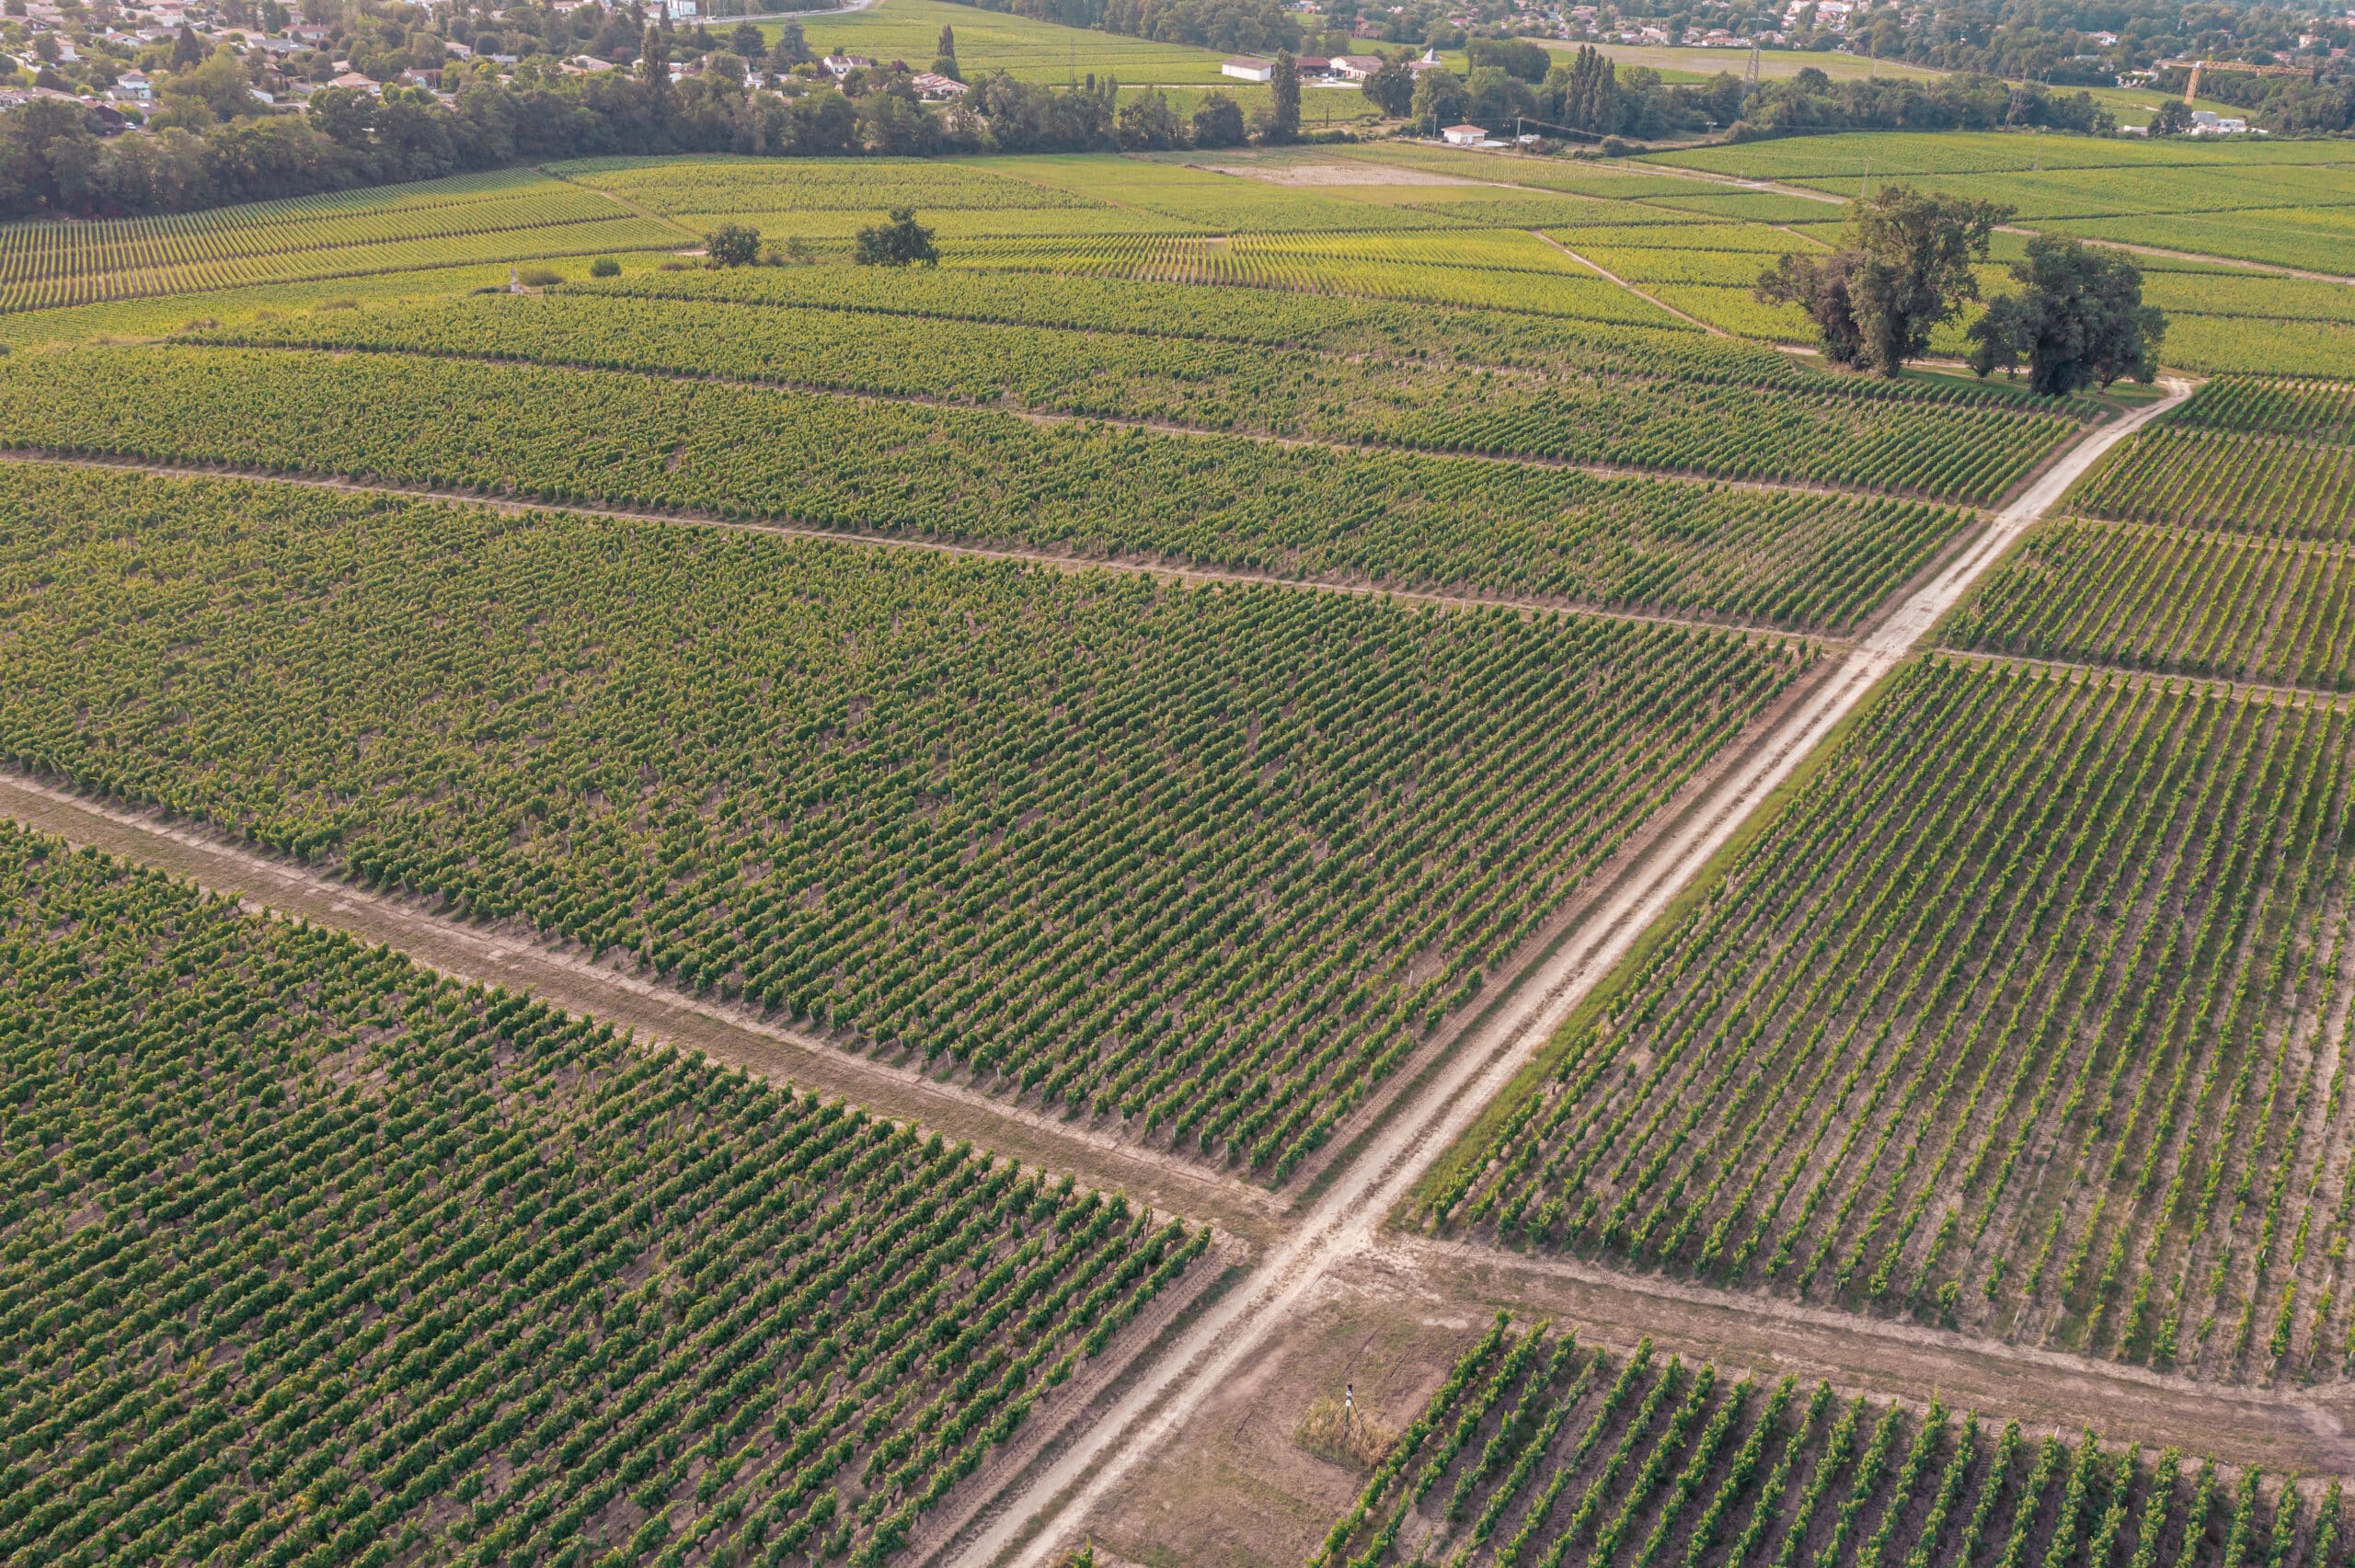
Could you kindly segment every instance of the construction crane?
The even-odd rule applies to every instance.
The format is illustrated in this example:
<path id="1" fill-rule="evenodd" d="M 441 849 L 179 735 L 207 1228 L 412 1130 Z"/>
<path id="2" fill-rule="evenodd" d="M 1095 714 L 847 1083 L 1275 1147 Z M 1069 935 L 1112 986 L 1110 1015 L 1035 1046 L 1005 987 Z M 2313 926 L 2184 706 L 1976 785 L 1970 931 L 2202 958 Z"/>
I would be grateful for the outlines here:
<path id="1" fill-rule="evenodd" d="M 2188 69 L 2189 73 L 2183 101 L 2188 107 L 2195 101 L 2203 70 L 2211 67 L 2226 72 L 2266 75 L 2310 77 L 2313 74 L 2309 68 L 2278 64 L 2258 64 L 2235 62 L 2215 62 L 2205 60 L 2162 60 L 2155 63 L 2155 67 L 2161 69 Z"/>

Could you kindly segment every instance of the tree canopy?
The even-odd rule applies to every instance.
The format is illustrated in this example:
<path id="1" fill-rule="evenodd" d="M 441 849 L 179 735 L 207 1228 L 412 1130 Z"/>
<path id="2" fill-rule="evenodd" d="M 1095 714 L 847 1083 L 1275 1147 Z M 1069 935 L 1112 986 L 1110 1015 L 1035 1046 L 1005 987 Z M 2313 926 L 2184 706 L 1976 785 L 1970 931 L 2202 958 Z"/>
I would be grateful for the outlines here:
<path id="1" fill-rule="evenodd" d="M 1998 367 L 2011 372 L 2025 361 L 2033 390 L 2044 395 L 2065 395 L 2091 383 L 2104 387 L 2127 375 L 2147 385 L 2156 377 L 2158 350 L 2167 329 L 2164 314 L 2142 301 L 2140 269 L 2128 255 L 2053 235 L 2030 239 L 2026 258 L 2009 269 L 2021 292 L 1998 297 L 1971 329 L 1971 368 L 1982 377 Z"/>
<path id="2" fill-rule="evenodd" d="M 892 208 L 886 224 L 864 226 L 856 235 L 853 258 L 857 265 L 903 268 L 913 265 L 937 266 L 938 255 L 931 229 L 917 223 L 913 208 Z"/>
<path id="3" fill-rule="evenodd" d="M 1934 329 L 1957 316 L 1965 302 L 1979 297 L 1972 264 L 1985 259 L 1993 230 L 2013 214 L 2010 207 L 1975 200 L 1923 192 L 1900 183 L 1854 205 L 1844 246 L 1831 258 L 1787 254 L 1758 280 L 1756 294 L 1763 302 L 1799 304 L 1820 330 L 1827 360 L 1844 366 L 1866 366 L 1891 377 L 1926 351 Z"/>

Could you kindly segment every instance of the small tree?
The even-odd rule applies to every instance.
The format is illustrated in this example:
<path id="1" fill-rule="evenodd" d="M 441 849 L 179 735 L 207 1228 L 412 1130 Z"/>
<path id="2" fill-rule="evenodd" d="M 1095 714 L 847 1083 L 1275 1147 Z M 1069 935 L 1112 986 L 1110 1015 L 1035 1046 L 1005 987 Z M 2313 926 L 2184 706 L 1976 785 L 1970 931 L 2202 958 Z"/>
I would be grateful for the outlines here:
<path id="1" fill-rule="evenodd" d="M 1246 123 L 1239 103 L 1224 93 L 1213 92 L 1207 96 L 1191 116 L 1192 138 L 1196 147 L 1210 149 L 1239 145 L 1246 139 Z"/>
<path id="2" fill-rule="evenodd" d="M 739 23 L 729 36 L 729 50 L 748 61 L 759 60 L 767 52 L 767 44 L 759 28 L 749 20 Z"/>
<path id="3" fill-rule="evenodd" d="M 2013 213 L 2011 208 L 1983 201 L 1919 192 L 1895 184 L 1853 206 L 1846 245 L 1837 256 L 1821 260 L 1788 256 L 1761 277 L 1755 292 L 1762 302 L 1799 303 L 1822 332 L 1826 356 L 1835 363 L 1868 365 L 1885 376 L 1896 376 L 1907 361 L 1922 357 L 1936 326 L 1957 316 L 1964 302 L 1979 297 L 1972 264 L 1985 259 L 1992 231 Z"/>
<path id="4" fill-rule="evenodd" d="M 761 252 L 761 237 L 758 230 L 748 225 L 730 223 L 723 225 L 708 236 L 706 242 L 707 265 L 713 269 L 756 265 Z"/>
<path id="5" fill-rule="evenodd" d="M 1385 58 L 1380 67 L 1367 76 L 1361 85 L 1361 92 L 1385 117 L 1397 118 L 1406 115 L 1412 105 L 1414 91 L 1414 75 L 1402 57 Z"/>
<path id="6" fill-rule="evenodd" d="M 2032 389 L 2041 395 L 2063 396 L 2091 383 L 2106 388 L 2124 375 L 2147 385 L 2156 379 L 2157 351 L 2167 328 L 2161 310 L 2142 303 L 2140 269 L 2128 256 L 2052 235 L 2030 239 L 2026 258 L 2009 269 L 2022 292 L 1996 298 L 1969 333 L 1974 344 L 1970 363 L 1980 376 L 2028 363 Z"/>
<path id="7" fill-rule="evenodd" d="M 959 81 L 963 80 L 958 59 L 953 27 L 945 23 L 940 31 L 931 69 L 936 74 Z"/>
<path id="8" fill-rule="evenodd" d="M 1300 128 L 1301 104 L 1301 86 L 1296 58 L 1288 51 L 1280 51 L 1275 58 L 1270 83 L 1271 97 L 1270 107 L 1260 129 L 1261 140 L 1270 143 L 1287 143 L 1297 140 Z"/>
<path id="9" fill-rule="evenodd" d="M 810 58 L 804 32 L 798 20 L 788 19 L 783 23 L 778 37 L 769 54 L 770 71 L 781 74 Z"/>
<path id="10" fill-rule="evenodd" d="M 860 228 L 856 238 L 853 259 L 857 265 L 904 268 L 912 265 L 936 266 L 938 258 L 931 229 L 917 223 L 913 208 L 892 208 L 887 223 Z"/>

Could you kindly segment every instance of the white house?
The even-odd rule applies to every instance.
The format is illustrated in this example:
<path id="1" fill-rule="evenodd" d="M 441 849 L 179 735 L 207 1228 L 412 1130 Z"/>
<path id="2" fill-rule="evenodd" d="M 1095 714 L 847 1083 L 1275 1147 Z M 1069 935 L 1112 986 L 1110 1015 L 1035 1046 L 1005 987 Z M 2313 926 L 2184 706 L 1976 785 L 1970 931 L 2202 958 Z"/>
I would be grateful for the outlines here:
<path id="1" fill-rule="evenodd" d="M 820 63 L 839 81 L 855 69 L 871 68 L 875 63 L 874 59 L 856 54 L 830 54 L 821 58 Z"/>
<path id="2" fill-rule="evenodd" d="M 945 101 L 963 97 L 970 89 L 968 84 L 936 73 L 928 71 L 915 74 L 911 80 L 921 100 L 930 102 Z"/>
<path id="3" fill-rule="evenodd" d="M 122 73 L 117 79 L 111 94 L 120 99 L 140 102 L 152 101 L 153 88 L 151 79 L 143 73 L 134 70 Z"/>
<path id="4" fill-rule="evenodd" d="M 1381 57 L 1373 55 L 1343 55 L 1335 57 L 1330 62 L 1331 72 L 1337 76 L 1350 81 L 1362 81 L 1372 76 L 1382 68 L 1384 62 Z"/>
<path id="5" fill-rule="evenodd" d="M 1267 83 L 1271 81 L 1274 68 L 1272 61 L 1249 57 L 1231 57 L 1222 63 L 1222 73 L 1223 76 L 1254 83 Z"/>
<path id="6" fill-rule="evenodd" d="M 1459 124 L 1443 128 L 1442 138 L 1450 144 L 1459 146 L 1478 146 L 1488 139 L 1488 133 L 1484 127 L 1474 124 Z"/>
<path id="7" fill-rule="evenodd" d="M 2193 124 L 2189 132 L 2194 137 L 2229 135 L 2246 133 L 2249 129 L 2247 120 L 2241 117 L 2222 117 L 2211 110 L 2194 110 L 2192 115 Z"/>

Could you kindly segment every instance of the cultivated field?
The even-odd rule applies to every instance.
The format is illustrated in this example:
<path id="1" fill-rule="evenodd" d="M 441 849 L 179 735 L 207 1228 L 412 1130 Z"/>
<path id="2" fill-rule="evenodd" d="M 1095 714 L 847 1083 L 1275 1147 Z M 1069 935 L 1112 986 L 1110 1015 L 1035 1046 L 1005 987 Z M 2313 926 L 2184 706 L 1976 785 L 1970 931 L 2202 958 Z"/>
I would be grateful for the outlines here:
<path id="1" fill-rule="evenodd" d="M 1656 1352 L 1648 1338 L 1628 1355 L 1580 1344 L 1577 1333 L 1514 1332 L 1499 1315 L 1389 1450 L 1354 1506 L 1337 1523 L 1311 1568 L 1387 1563 L 1603 1564 L 1899 1564 L 2115 1562 L 2331 1564 L 2343 1551 L 2340 1485 L 2296 1490 L 2251 1468 L 2233 1476 L 2169 1450 L 2155 1456 L 2103 1444 L 2094 1434 L 2037 1436 L 1930 1404 L 1926 1410 L 1836 1393 L 1832 1386 L 1738 1376 Z"/>
<path id="2" fill-rule="evenodd" d="M 1576 888 L 1645 814 L 1809 665 L 1798 646 L 1624 622 L 1405 609 L 1379 600 L 1267 589 L 1218 589 L 679 528 L 525 516 L 235 485 L 8 470 L 14 567 L 0 730 L 14 761 L 493 920 L 517 917 L 676 980 L 837 1032 L 844 1043 L 961 1064 L 986 1088 L 1125 1119 L 1134 1130 L 1282 1175 Z M 265 607 L 238 584 L 284 583 Z"/>
<path id="3" fill-rule="evenodd" d="M 399 1552 L 530 1559 L 587 1551 L 876 1562 L 1201 1251 L 1208 1234 L 869 1117 L 627 1042 L 522 997 L 455 985 L 336 934 L 247 915 L 155 876 L 0 825 L 0 1047 L 15 1093 L 0 1128 L 10 1233 L 0 1358 L 6 1367 L 11 1476 L 0 1548 L 11 1562 L 200 1557 L 328 1564 Z"/>
<path id="4" fill-rule="evenodd" d="M 1683 611 L 1785 625 L 1844 629 L 1968 522 L 1955 509 L 1905 500 L 1759 491 L 1406 453 L 1284 447 L 1240 437 L 1177 435 L 1077 422 L 1042 427 L 1015 413 L 889 403 L 646 376 L 419 358 L 198 349 L 117 349 L 12 357 L 0 371 L 0 441 L 7 446 L 355 477 L 539 500 L 700 512 L 719 518 L 1270 574 L 1552 602 Z"/>
<path id="5" fill-rule="evenodd" d="M 2354 1201 L 2344 1088 L 2347 720 L 2338 712 L 2153 684 L 1934 660 L 1908 669 L 1799 795 L 1558 1047 L 1556 1066 L 1509 1117 L 1485 1161 L 1468 1162 L 1429 1204 L 1441 1219 L 1517 1243 L 1565 1248 L 1733 1284 L 2222 1377 L 2334 1375 L 2355 1349 L 2340 1275 Z"/>
<path id="6" fill-rule="evenodd" d="M 320 277 L 363 276 L 444 266 L 679 246 L 693 242 L 693 233 L 645 217 L 596 192 L 530 170 L 461 177 L 416 186 L 338 193 L 191 213 L 98 223 L 21 223 L 0 226 L 0 313 Z"/>
<path id="7" fill-rule="evenodd" d="M 2355 194 L 2338 146 L 1899 134 L 1788 138 L 1644 160 L 1511 157 L 1393 142 L 1147 157 L 612 159 L 173 219 L 0 230 L 0 804 L 247 901 L 244 908 L 0 824 L 0 1559 L 25 1561 L 1056 1563 L 1101 1526 L 1102 1562 L 1554 1568 L 2343 1568 L 2336 1478 L 2353 1469 L 2349 887 L 2355 306 L 2256 256 L 2329 257 Z M 1825 371 L 1797 313 L 1751 295 L 1778 257 L 1830 246 L 1867 168 L 2015 202 L 2027 228 L 2164 230 L 2194 256 L 2146 258 L 2175 364 L 2234 375 L 2054 403 L 1936 365 L 1890 382 Z M 925 63 L 946 21 L 967 68 L 1209 84 L 1215 54 L 927 0 L 803 20 L 810 42 Z M 936 269 L 849 266 L 854 235 L 902 204 L 936 232 Z M 758 228 L 771 264 L 715 269 L 689 252 L 723 222 Z"/>

